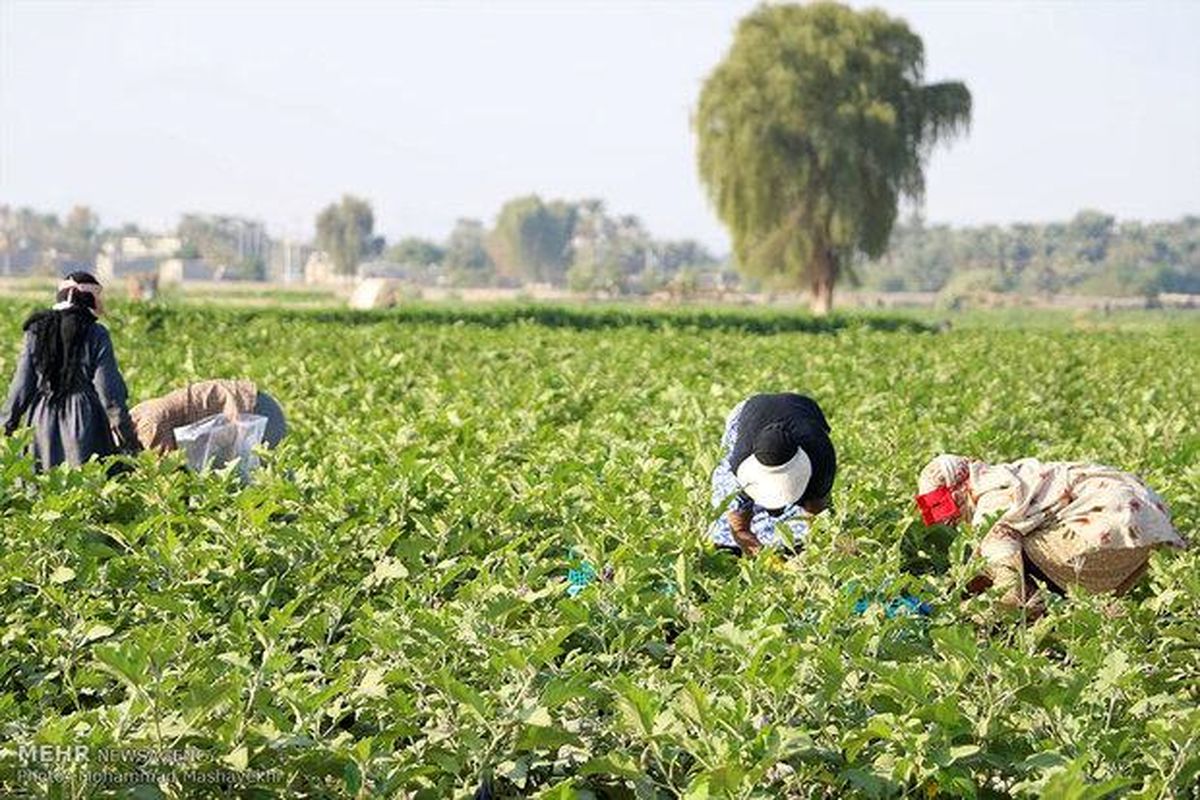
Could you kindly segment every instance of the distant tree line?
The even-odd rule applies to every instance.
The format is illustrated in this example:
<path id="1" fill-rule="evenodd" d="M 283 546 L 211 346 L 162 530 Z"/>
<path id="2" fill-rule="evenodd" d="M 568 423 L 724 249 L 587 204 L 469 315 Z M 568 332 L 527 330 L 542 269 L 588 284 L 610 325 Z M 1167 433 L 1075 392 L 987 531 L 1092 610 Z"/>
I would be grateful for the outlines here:
<path id="1" fill-rule="evenodd" d="M 115 244 L 124 237 L 143 237 L 174 236 L 181 242 L 173 256 L 185 259 L 204 259 L 230 277 L 249 279 L 265 278 L 265 256 L 272 244 L 262 223 L 237 216 L 188 213 L 182 215 L 174 231 L 154 232 L 143 230 L 133 223 L 108 228 L 102 227 L 98 215 L 87 205 L 77 205 L 64 217 L 27 208 L 0 207 L 0 273 L 61 273 L 80 268 L 92 269 L 103 246 Z"/>
<path id="2" fill-rule="evenodd" d="M 261 223 L 234 216 L 187 213 L 182 216 L 175 232 L 181 243 L 179 257 L 187 259 L 200 258 L 222 269 L 224 274 L 241 279 L 263 279 L 266 275 L 266 255 L 270 244 L 264 227 Z"/>
<path id="3" fill-rule="evenodd" d="M 1104 295 L 1152 295 L 1162 293 L 1200 293 L 1200 215 L 1169 222 L 1117 221 L 1113 215 L 1087 209 L 1068 222 L 957 227 L 926 224 L 917 217 L 894 227 L 887 250 L 879 259 L 859 264 L 856 271 L 863 287 L 873 290 L 963 293 L 974 292 L 1058 293 Z"/>
<path id="4" fill-rule="evenodd" d="M 63 259 L 88 263 L 94 259 L 102 239 L 120 231 L 104 231 L 95 212 L 88 206 L 76 206 L 61 220 L 57 214 L 40 212 L 29 208 L 14 208 L 0 205 L 0 268 L 28 270 L 31 266 L 39 269 L 46 261 Z"/>
<path id="5" fill-rule="evenodd" d="M 352 275 L 362 261 L 380 260 L 406 268 L 414 281 L 462 286 L 517 286 L 540 283 L 586 291 L 634 294 L 670 289 L 685 293 L 705 283 L 752 291 L 771 287 L 752 275 L 737 276 L 732 261 L 718 258 L 695 240 L 664 240 L 653 237 L 635 215 L 611 215 L 600 200 L 545 200 L 530 194 L 504 203 L 490 227 L 475 219 L 459 219 L 444 241 L 408 236 L 390 244 L 376 232 L 370 202 L 349 196 L 325 209 L 318 218 L 316 244 L 329 255 L 337 270 Z M 861 288 L 873 291 L 1113 295 L 1200 294 L 1200 215 L 1163 222 L 1117 221 L 1111 214 L 1085 210 L 1066 222 L 959 227 L 927 224 L 917 216 L 894 226 L 884 253 L 877 260 L 860 257 L 846 265 Z M 155 237 L 132 223 L 105 228 L 91 207 L 78 205 L 65 216 L 0 205 L 0 274 L 47 273 L 91 266 L 102 246 L 125 236 Z M 179 257 L 205 259 L 231 277 L 262 278 L 265 254 L 272 246 L 261 223 L 235 216 L 184 214 L 174 231 L 165 232 L 180 239 Z"/>
<path id="6" fill-rule="evenodd" d="M 532 194 L 504 202 L 491 228 L 478 219 L 458 219 L 446 240 L 440 242 L 409 236 L 390 246 L 374 234 L 374 216 L 368 201 L 349 195 L 322 210 L 316 220 L 316 246 L 327 253 L 337 272 L 350 275 L 362 261 L 378 258 L 409 269 L 415 278 L 461 286 L 514 286 L 544 284 L 581 290 L 629 294 L 650 292 L 689 280 L 694 271 L 718 271 L 722 262 L 697 241 L 655 239 L 636 215 L 609 215 L 602 200 L 548 200 Z"/>

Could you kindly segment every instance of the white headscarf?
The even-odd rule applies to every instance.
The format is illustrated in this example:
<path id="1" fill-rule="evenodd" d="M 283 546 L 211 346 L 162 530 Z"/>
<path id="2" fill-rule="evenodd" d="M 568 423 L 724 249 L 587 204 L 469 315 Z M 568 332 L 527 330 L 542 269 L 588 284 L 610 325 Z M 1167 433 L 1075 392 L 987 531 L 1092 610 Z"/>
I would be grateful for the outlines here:
<path id="1" fill-rule="evenodd" d="M 918 487 L 918 494 L 925 494 L 944 486 L 953 490 L 968 479 L 970 471 L 970 460 L 962 456 L 947 454 L 942 454 L 935 458 L 926 465 L 919 476 Z"/>
<path id="2" fill-rule="evenodd" d="M 96 316 L 102 315 L 104 310 L 102 295 L 103 287 L 98 284 L 79 283 L 70 278 L 65 278 L 58 284 L 57 292 L 68 291 L 67 298 L 53 306 L 53 310 L 61 310 L 72 307 L 75 293 L 89 294 L 94 298 L 95 308 L 91 309 Z"/>

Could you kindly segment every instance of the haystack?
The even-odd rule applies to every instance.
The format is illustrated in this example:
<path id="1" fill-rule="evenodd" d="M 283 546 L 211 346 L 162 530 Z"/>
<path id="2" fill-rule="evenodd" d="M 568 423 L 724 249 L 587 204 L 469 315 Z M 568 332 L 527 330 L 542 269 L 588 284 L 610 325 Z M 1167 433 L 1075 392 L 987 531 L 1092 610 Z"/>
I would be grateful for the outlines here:
<path id="1" fill-rule="evenodd" d="M 362 310 L 389 308 L 397 304 L 401 295 L 401 287 L 399 281 L 383 278 L 369 278 L 361 281 L 356 287 L 350 299 L 350 308 Z"/>

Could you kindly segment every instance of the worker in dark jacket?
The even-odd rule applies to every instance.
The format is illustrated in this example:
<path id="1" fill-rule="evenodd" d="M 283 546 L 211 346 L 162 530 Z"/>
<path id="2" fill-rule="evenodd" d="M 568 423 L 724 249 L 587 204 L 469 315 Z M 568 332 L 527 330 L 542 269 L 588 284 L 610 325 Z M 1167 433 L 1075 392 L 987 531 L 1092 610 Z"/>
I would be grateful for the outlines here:
<path id="1" fill-rule="evenodd" d="M 712 475 L 712 502 L 714 509 L 724 508 L 726 512 L 711 525 L 708 536 L 716 546 L 753 555 L 763 546 L 786 544 L 779 535 L 779 524 L 787 526 L 796 545 L 808 534 L 807 517 L 827 509 L 836 472 L 836 454 L 829 436 L 830 428 L 820 407 L 813 399 L 796 393 L 755 394 L 735 407 L 728 416 L 722 442 L 725 453 Z"/>
<path id="2" fill-rule="evenodd" d="M 127 406 L 127 389 L 118 366 L 109 332 L 97 319 L 103 311 L 102 288 L 94 276 L 85 272 L 73 272 L 58 285 L 57 302 L 51 309 L 33 313 L 24 324 L 24 343 L 1 416 L 6 436 L 26 425 L 34 430 L 34 455 L 40 468 L 47 469 L 63 463 L 77 466 L 93 458 L 138 450 L 137 440 Z"/>

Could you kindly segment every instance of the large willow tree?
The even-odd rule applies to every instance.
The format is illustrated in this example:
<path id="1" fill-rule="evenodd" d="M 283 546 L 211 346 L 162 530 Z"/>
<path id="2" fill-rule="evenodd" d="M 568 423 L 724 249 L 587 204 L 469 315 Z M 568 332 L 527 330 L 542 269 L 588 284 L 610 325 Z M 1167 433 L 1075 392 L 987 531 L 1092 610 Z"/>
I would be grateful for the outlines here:
<path id="1" fill-rule="evenodd" d="M 923 166 L 934 144 L 967 128 L 972 97 L 960 82 L 925 84 L 923 42 L 905 23 L 878 10 L 857 11 L 835 3 L 762 6 L 740 21 L 731 50 L 704 82 L 694 123 L 699 142 L 699 172 L 719 215 L 731 233 L 740 269 L 776 285 L 811 288 L 814 312 L 825 313 L 831 308 L 834 284 L 857 252 L 876 258 L 886 247 L 901 195 L 919 200 L 924 188 Z"/>

